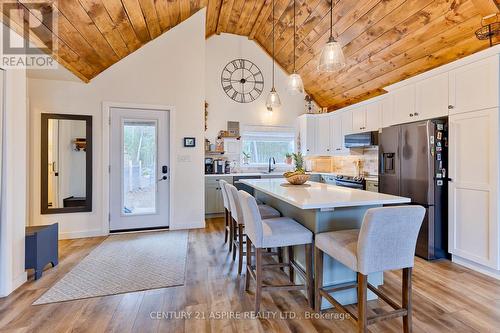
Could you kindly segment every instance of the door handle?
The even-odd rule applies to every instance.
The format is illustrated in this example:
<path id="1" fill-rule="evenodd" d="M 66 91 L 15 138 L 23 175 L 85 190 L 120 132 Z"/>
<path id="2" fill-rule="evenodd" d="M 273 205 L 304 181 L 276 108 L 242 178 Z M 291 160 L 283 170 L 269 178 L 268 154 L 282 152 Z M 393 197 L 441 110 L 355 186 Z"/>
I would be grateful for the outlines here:
<path id="1" fill-rule="evenodd" d="M 168 178 L 165 174 L 163 177 L 158 180 L 158 182 L 163 181 L 168 179 Z"/>

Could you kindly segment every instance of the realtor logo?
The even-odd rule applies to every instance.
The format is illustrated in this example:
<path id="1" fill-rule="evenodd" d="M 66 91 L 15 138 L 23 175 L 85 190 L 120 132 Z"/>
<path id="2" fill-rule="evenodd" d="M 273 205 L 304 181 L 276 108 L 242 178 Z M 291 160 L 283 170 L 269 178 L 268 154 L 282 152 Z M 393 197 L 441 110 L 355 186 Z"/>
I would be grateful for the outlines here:
<path id="1" fill-rule="evenodd" d="M 51 55 L 56 54 L 57 50 L 57 28 L 56 1 L 51 1 L 31 0 L 20 2 L 13 0 L 7 0 L 0 3 L 0 9 L 4 16 L 3 25 L 0 24 L 2 30 L 1 37 L 0 68 L 7 69 L 53 69 L 58 67 L 58 64 Z"/>

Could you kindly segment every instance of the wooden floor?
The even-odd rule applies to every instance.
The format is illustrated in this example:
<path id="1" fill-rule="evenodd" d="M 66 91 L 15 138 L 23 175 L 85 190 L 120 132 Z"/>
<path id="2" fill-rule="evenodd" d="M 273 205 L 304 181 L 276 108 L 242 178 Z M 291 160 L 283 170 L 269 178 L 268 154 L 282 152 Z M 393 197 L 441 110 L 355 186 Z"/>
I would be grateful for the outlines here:
<path id="1" fill-rule="evenodd" d="M 31 280 L 8 297 L 0 300 L 0 332 L 185 332 L 189 333 L 218 332 L 355 332 L 355 327 L 349 320 L 312 318 L 316 314 L 307 307 L 306 299 L 298 292 L 282 292 L 264 293 L 262 306 L 263 316 L 257 319 L 245 318 L 233 319 L 226 316 L 249 316 L 252 310 L 253 294 L 244 293 L 244 276 L 237 277 L 237 266 L 231 259 L 223 245 L 223 224 L 221 219 L 208 221 L 206 229 L 192 230 L 189 234 L 189 247 L 185 286 L 36 306 L 31 305 L 42 293 L 65 274 L 105 238 L 94 238 L 60 241 L 60 263 L 56 268 L 47 270 L 41 280 L 35 282 Z M 447 261 L 429 262 L 417 259 L 414 271 L 414 332 L 500 332 L 500 282 Z M 385 283 L 382 289 L 399 301 L 400 272 L 385 273 Z M 401 318 L 370 326 L 370 332 L 402 332 Z M 371 301 L 368 306 L 373 313 L 389 309 L 379 301 Z M 285 279 L 278 270 L 267 275 L 265 281 Z M 323 315 L 333 317 L 329 312 Z"/>

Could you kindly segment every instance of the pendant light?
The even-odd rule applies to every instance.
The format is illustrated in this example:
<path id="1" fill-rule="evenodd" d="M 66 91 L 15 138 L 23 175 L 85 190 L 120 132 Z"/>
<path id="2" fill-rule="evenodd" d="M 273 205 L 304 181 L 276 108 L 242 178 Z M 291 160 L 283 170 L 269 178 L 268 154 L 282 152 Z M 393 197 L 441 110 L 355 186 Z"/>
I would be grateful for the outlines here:
<path id="1" fill-rule="evenodd" d="M 295 95 L 302 94 L 304 91 L 303 82 L 301 76 L 296 71 L 296 0 L 292 0 L 294 1 L 293 6 L 293 16 L 294 32 L 293 39 L 294 37 L 293 44 L 293 73 L 289 77 L 287 89 L 290 94 Z"/>
<path id="2" fill-rule="evenodd" d="M 329 72 L 333 72 L 342 68 L 345 66 L 345 59 L 342 47 L 339 42 L 334 39 L 333 34 L 333 0 L 331 0 L 330 31 L 330 35 L 328 43 L 324 47 L 321 53 L 318 69 L 321 71 Z"/>
<path id="3" fill-rule="evenodd" d="M 274 107 L 279 107 L 281 106 L 281 102 L 278 94 L 275 89 L 275 69 L 274 71 L 275 63 L 275 14 L 274 16 L 275 8 L 275 1 L 273 0 L 272 5 L 272 9 L 273 13 L 272 18 L 273 18 L 272 22 L 273 26 L 272 33 L 273 37 L 272 42 L 272 55 L 273 59 L 272 66 L 272 88 L 270 92 L 267 97 L 266 104 L 267 110 L 272 111 Z"/>

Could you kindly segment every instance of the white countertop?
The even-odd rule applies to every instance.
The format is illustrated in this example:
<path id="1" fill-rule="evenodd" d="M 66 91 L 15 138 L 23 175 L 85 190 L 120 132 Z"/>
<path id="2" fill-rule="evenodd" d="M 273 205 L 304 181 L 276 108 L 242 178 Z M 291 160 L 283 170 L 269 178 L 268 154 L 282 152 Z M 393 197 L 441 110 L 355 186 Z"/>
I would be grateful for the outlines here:
<path id="1" fill-rule="evenodd" d="M 217 177 L 226 176 L 230 177 L 239 176 L 282 176 L 284 172 L 274 172 L 270 173 L 262 172 L 236 172 L 238 173 L 220 174 L 205 174 L 206 177 Z M 339 173 L 320 172 L 317 172 L 313 171 L 314 172 L 307 172 L 308 174 L 315 175 L 326 175 L 334 177 Z M 378 176 L 365 176 L 366 181 L 378 181 Z"/>
<path id="2" fill-rule="evenodd" d="M 284 183 L 288 184 L 284 178 L 273 178 L 269 179 L 255 179 L 241 180 L 239 181 L 257 190 L 286 202 L 301 209 L 323 209 L 345 207 L 411 203 L 411 198 L 402 197 L 367 191 L 338 186 L 315 182 L 307 182 L 310 186 L 306 187 L 302 186 L 280 186 Z"/>

